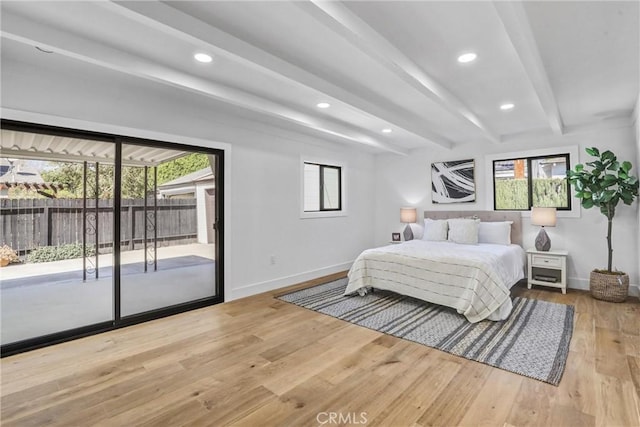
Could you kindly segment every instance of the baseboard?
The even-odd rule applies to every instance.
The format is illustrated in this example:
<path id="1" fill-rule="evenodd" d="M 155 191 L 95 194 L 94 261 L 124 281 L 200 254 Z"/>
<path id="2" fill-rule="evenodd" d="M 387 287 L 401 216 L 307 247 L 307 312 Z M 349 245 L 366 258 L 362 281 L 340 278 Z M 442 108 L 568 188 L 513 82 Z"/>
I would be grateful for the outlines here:
<path id="1" fill-rule="evenodd" d="M 231 290 L 227 292 L 225 300 L 229 301 L 253 295 L 278 289 L 317 278 L 349 269 L 353 263 L 353 261 L 346 262 L 326 267 L 297 274 L 261 282 L 243 286 Z"/>
<path id="2" fill-rule="evenodd" d="M 572 289 L 584 290 L 588 291 L 589 289 L 589 279 L 577 278 L 573 278 L 569 277 L 568 279 L 567 277 L 567 288 Z"/>
<path id="3" fill-rule="evenodd" d="M 568 278 L 567 288 L 574 289 L 584 290 L 589 291 L 589 279 L 575 278 Z M 629 295 L 631 296 L 640 298 L 640 284 L 630 284 L 629 289 Z"/>

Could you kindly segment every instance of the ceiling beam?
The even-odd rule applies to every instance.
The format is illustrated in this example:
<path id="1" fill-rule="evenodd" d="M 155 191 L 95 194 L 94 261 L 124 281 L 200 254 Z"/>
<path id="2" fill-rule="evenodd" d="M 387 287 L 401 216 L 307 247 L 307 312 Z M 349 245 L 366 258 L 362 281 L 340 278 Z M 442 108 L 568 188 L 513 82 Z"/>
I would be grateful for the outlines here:
<path id="1" fill-rule="evenodd" d="M 533 87 L 539 102 L 547 118 L 550 127 L 555 134 L 562 135 L 565 130 L 556 99 L 537 45 L 526 11 L 522 2 L 518 0 L 512 1 L 493 1 L 494 6 L 514 49 L 522 64 L 523 68 Z"/>
<path id="2" fill-rule="evenodd" d="M 182 40 L 209 48 L 216 54 L 230 59 L 256 71 L 296 86 L 314 90 L 345 104 L 365 115 L 411 133 L 423 139 L 425 145 L 434 144 L 448 149 L 452 148 L 452 141 L 420 124 L 421 120 L 415 113 L 399 108 L 384 108 L 388 102 L 369 91 L 365 93 L 356 93 L 352 90 L 347 90 L 339 85 L 320 77 L 298 64 L 284 60 L 270 53 L 194 17 L 163 3 L 153 2 L 101 2 L 101 6 L 135 21 Z"/>
<path id="3" fill-rule="evenodd" d="M 456 117 L 462 119 L 475 127 L 484 138 L 492 142 L 499 142 L 500 138 L 484 123 L 460 100 L 445 87 L 428 74 L 397 48 L 360 18 L 339 2 L 333 1 L 312 0 L 308 2 L 296 2 L 297 5 L 327 27 L 333 30 L 379 63 L 425 96 Z"/>
<path id="4" fill-rule="evenodd" d="M 232 88 L 157 64 L 95 42 L 69 34 L 41 23 L 34 22 L 9 12 L 3 12 L 3 24 L 0 33 L 3 37 L 32 46 L 39 46 L 64 56 L 97 66 L 201 95 L 285 121 L 292 124 L 316 131 L 339 140 L 358 143 L 374 147 L 384 151 L 405 155 L 407 151 L 377 139 L 350 125 L 319 117 L 309 115 L 292 108 L 238 89 Z"/>

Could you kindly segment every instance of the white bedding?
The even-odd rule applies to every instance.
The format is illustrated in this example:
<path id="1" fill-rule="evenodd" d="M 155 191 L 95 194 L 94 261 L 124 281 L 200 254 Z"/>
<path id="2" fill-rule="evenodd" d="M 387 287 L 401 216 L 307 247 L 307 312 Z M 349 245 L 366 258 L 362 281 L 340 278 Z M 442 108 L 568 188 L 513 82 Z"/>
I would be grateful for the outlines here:
<path id="1" fill-rule="evenodd" d="M 524 277 L 525 251 L 518 245 L 503 245 L 489 244 L 465 245 L 448 242 L 413 240 L 405 243 L 366 250 L 360 254 L 349 271 L 349 281 L 344 295 L 358 292 L 363 295 L 369 288 L 384 289 L 430 302 L 454 308 L 471 322 L 477 322 L 484 319 L 495 320 L 502 320 L 507 318 L 512 308 L 510 288 Z"/>

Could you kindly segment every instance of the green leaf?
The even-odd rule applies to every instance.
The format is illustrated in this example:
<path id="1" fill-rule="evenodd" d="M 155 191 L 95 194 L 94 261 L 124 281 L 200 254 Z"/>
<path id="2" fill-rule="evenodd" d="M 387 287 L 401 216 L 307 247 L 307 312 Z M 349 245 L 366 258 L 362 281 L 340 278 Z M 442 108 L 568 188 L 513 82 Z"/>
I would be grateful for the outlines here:
<path id="1" fill-rule="evenodd" d="M 582 207 L 586 209 L 592 208 L 594 205 L 594 203 L 592 199 L 591 198 L 589 199 L 583 199 L 581 205 L 582 203 Z"/>
<path id="2" fill-rule="evenodd" d="M 574 185 L 575 185 L 576 190 L 581 191 L 583 190 L 584 186 L 584 185 L 583 181 L 579 180 L 577 180 Z"/>
<path id="3" fill-rule="evenodd" d="M 594 156 L 599 156 L 600 154 L 598 149 L 594 147 L 590 147 L 592 148 L 586 148 L 585 150 L 589 155 Z"/>
<path id="4" fill-rule="evenodd" d="M 584 169 L 584 165 L 582 164 L 576 164 L 575 167 L 575 171 L 578 172 L 582 171 Z"/>
<path id="5" fill-rule="evenodd" d="M 615 191 L 611 190 L 607 190 L 603 192 L 603 194 L 601 200 L 606 203 L 612 201 L 612 199 L 616 193 Z"/>
<path id="6" fill-rule="evenodd" d="M 632 164 L 628 161 L 624 161 L 622 164 L 622 169 L 623 171 L 628 173 L 632 168 Z"/>
<path id="7" fill-rule="evenodd" d="M 602 152 L 601 159 L 604 161 L 615 161 L 616 157 L 613 152 L 612 152 L 608 150 L 603 153 Z"/>
<path id="8" fill-rule="evenodd" d="M 618 170 L 620 166 L 619 162 L 615 161 L 612 161 L 607 168 L 607 170 Z"/>

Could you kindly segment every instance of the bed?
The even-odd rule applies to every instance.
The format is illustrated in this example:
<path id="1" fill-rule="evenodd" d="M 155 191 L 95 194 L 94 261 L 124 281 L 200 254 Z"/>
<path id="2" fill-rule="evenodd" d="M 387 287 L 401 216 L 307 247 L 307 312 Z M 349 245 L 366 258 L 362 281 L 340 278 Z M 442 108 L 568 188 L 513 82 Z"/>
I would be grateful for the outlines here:
<path id="1" fill-rule="evenodd" d="M 366 250 L 358 256 L 348 274 L 349 279 L 345 295 L 358 294 L 363 295 L 372 289 L 384 289 L 455 309 L 473 323 L 483 320 L 505 320 L 513 309 L 509 289 L 525 276 L 525 253 L 521 246 L 521 213 L 500 213 L 485 211 L 438 211 L 426 212 L 424 217 L 437 220 L 475 217 L 483 222 L 502 223 L 511 221 L 511 244 L 480 243 L 476 244 L 462 244 L 445 241 L 427 241 L 418 239 L 397 244 Z"/>

